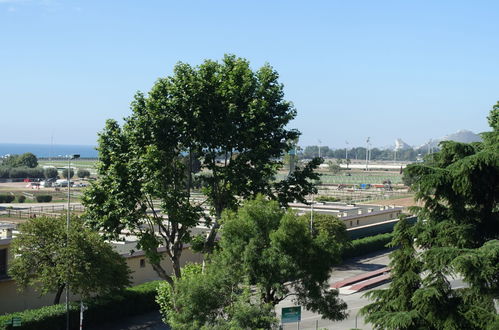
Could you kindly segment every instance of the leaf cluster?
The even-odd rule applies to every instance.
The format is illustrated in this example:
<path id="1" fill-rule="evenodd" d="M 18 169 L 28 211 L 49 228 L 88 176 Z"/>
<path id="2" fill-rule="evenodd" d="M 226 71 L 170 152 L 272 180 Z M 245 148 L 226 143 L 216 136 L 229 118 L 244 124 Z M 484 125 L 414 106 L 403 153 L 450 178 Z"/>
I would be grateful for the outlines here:
<path id="1" fill-rule="evenodd" d="M 38 217 L 21 224 L 19 228 L 20 232 L 12 242 L 12 253 L 14 257 L 9 268 L 9 275 L 13 277 L 21 288 L 33 287 L 43 295 L 56 292 L 68 282 L 72 292 L 87 298 L 93 294 L 103 294 L 122 289 L 129 284 L 130 272 L 123 258 L 118 254 L 96 233 L 85 227 L 82 220 L 76 217 L 72 218 L 69 235 L 66 230 L 66 222 L 64 218 L 58 218 Z"/>
<path id="2" fill-rule="evenodd" d="M 497 115 L 499 103 L 491 111 L 489 119 L 493 131 L 484 134 L 484 143 L 465 144 L 449 141 L 440 143 L 441 149 L 423 164 L 415 164 L 407 167 L 404 174 L 412 181 L 412 187 L 423 206 L 413 208 L 419 219 L 414 227 L 408 227 L 402 220 L 397 227 L 392 245 L 400 245 L 399 249 L 392 253 L 392 282 L 389 289 L 372 291 L 367 295 L 375 301 L 363 309 L 366 319 L 378 328 L 389 329 L 485 329 L 496 325 L 499 319 L 495 312 L 493 299 L 498 297 L 499 260 L 499 153 Z M 454 289 L 449 280 L 454 277 L 462 278 L 467 284 L 465 288 Z"/>
<path id="3" fill-rule="evenodd" d="M 221 239 L 215 253 L 211 255 L 203 273 L 200 269 L 192 276 L 188 276 L 184 273 L 173 288 L 165 287 L 169 294 L 160 293 L 160 298 L 163 302 L 163 313 L 167 321 L 175 322 L 181 320 L 180 324 L 189 324 L 194 328 L 224 324 L 243 324 L 239 328 L 247 329 L 268 328 L 274 318 L 273 307 L 288 296 L 293 296 L 298 304 L 302 304 L 305 308 L 321 313 L 326 319 L 339 320 L 346 317 L 346 304 L 339 299 L 337 290 L 329 291 L 328 281 L 330 269 L 339 262 L 342 249 L 347 240 L 345 226 L 334 217 L 322 217 L 313 225 L 313 234 L 310 230 L 308 218 L 296 216 L 293 212 L 281 209 L 278 202 L 269 200 L 260 195 L 254 200 L 246 201 L 238 211 L 225 210 L 222 219 Z"/>

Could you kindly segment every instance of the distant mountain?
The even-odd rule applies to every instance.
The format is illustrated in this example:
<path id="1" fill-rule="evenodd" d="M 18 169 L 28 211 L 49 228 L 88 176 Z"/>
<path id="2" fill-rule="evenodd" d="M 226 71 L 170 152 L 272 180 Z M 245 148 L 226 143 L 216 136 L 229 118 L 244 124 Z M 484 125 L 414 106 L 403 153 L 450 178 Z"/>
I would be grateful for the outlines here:
<path id="1" fill-rule="evenodd" d="M 457 132 L 449 135 L 448 135 L 443 138 L 442 137 L 442 141 L 452 141 L 465 143 L 480 142 L 482 141 L 481 137 L 478 135 L 468 130 L 461 130 Z"/>
<path id="2" fill-rule="evenodd" d="M 397 138 L 395 141 L 395 145 L 394 150 L 396 151 L 412 149 L 413 148 L 402 140 L 403 139 Z"/>
<path id="3" fill-rule="evenodd" d="M 455 133 L 447 135 L 442 138 L 437 139 L 433 139 L 426 143 L 420 146 L 419 148 L 425 148 L 432 147 L 430 148 L 438 147 L 438 144 L 442 141 L 452 141 L 464 143 L 481 142 L 482 140 L 480 136 L 476 134 L 471 131 L 462 129 Z"/>

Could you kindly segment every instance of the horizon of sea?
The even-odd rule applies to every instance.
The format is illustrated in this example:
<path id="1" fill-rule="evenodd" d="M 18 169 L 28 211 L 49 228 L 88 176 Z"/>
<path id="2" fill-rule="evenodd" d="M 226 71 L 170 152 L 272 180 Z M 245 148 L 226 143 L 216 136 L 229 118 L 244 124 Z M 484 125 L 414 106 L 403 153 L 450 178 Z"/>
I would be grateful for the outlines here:
<path id="1" fill-rule="evenodd" d="M 0 157 L 7 155 L 21 154 L 30 152 L 39 158 L 52 158 L 65 157 L 66 155 L 79 154 L 81 158 L 98 158 L 98 153 L 95 146 L 91 145 L 75 145 L 43 144 L 26 144 L 4 143 L 0 143 Z"/>

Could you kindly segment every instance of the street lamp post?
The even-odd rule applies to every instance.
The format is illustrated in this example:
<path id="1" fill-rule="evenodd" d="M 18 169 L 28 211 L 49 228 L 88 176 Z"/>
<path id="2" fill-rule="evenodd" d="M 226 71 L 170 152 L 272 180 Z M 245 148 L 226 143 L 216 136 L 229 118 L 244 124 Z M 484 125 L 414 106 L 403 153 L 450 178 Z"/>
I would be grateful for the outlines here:
<path id="1" fill-rule="evenodd" d="M 348 146 L 349 142 L 347 141 L 345 141 L 346 145 L 345 152 L 345 159 L 346 167 L 348 170 Z"/>
<path id="2" fill-rule="evenodd" d="M 369 154 L 369 145 L 370 137 L 368 137 L 366 141 L 366 171 L 368 171 Z"/>
<path id="3" fill-rule="evenodd" d="M 70 193 L 71 181 L 71 160 L 79 158 L 81 156 L 78 154 L 68 155 L 68 168 L 67 172 L 68 194 L 68 206 L 67 211 L 66 228 L 67 232 L 66 243 L 66 247 L 69 243 L 70 225 L 70 205 L 71 197 Z M 70 301 L 69 297 L 70 293 L 69 282 L 69 276 L 66 280 L 66 329 L 69 330 L 70 328 L 70 320 L 69 301 Z"/>

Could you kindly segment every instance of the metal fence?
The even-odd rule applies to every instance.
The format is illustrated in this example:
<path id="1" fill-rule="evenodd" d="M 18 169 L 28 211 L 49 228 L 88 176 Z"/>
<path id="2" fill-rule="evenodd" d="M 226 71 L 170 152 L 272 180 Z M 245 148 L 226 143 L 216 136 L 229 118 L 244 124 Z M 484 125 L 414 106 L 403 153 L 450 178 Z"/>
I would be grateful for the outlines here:
<path id="1" fill-rule="evenodd" d="M 27 218 L 32 218 L 40 216 L 48 216 L 55 217 L 59 216 L 67 210 L 67 205 L 61 204 L 56 205 L 28 207 L 20 209 L 21 208 L 7 208 L 0 211 L 0 217 L 16 218 L 21 219 Z M 75 212 L 83 212 L 85 209 L 83 205 L 79 204 L 70 204 L 70 211 Z"/>

